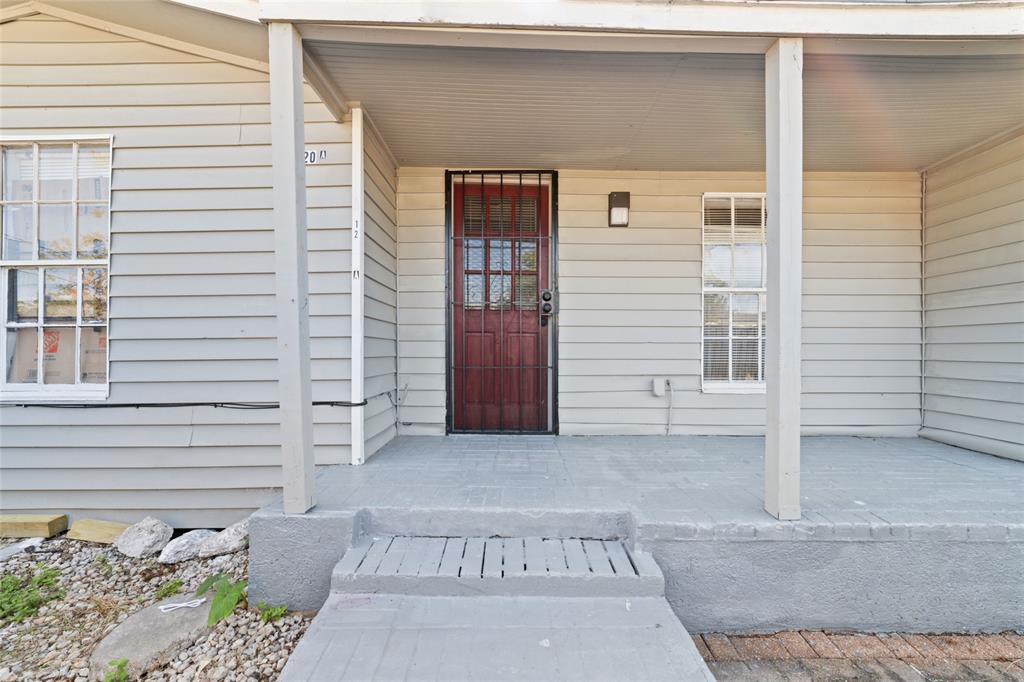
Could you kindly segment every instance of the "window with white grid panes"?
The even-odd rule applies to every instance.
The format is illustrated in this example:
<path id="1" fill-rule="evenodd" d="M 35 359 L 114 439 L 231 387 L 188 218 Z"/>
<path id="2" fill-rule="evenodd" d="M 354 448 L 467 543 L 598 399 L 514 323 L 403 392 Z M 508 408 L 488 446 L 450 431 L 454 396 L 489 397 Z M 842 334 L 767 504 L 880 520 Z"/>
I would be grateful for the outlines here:
<path id="1" fill-rule="evenodd" d="M 765 203 L 764 194 L 728 194 L 708 193 L 703 196 L 702 313 L 702 385 L 705 391 L 741 391 L 760 392 L 764 390 L 766 270 Z"/>
<path id="2" fill-rule="evenodd" d="M 0 141 L 0 287 L 3 305 L 0 345 L 3 369 L 0 397 L 5 400 L 98 398 L 105 397 L 108 380 L 107 326 L 109 260 L 111 139 L 20 141 Z"/>

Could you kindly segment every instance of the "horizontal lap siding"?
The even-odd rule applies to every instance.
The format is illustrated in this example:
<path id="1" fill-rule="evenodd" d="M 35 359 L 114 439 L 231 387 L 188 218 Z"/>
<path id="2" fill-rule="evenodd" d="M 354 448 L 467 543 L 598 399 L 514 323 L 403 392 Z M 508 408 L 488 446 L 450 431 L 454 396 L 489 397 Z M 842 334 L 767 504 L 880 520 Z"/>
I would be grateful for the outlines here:
<path id="1" fill-rule="evenodd" d="M 5 135 L 113 134 L 114 142 L 112 185 L 110 317 L 110 402 L 276 401 L 276 333 L 268 74 L 65 22 L 27 18 L 1 26 L 0 125 Z M 4 454 L 2 484 L 4 509 L 55 509 L 129 519 L 150 511 L 178 525 L 213 525 L 233 519 L 266 501 L 280 483 L 278 411 L 239 411 L 207 408 L 101 409 L 2 408 Z M 308 169 L 310 304 L 315 400 L 348 400 L 350 370 L 349 234 L 351 193 L 350 127 L 335 122 L 311 89 L 306 90 L 306 140 L 309 148 L 326 150 L 326 159 Z M 314 436 L 318 464 L 349 460 L 348 408 L 317 407 Z"/>
<path id="2" fill-rule="evenodd" d="M 402 434 L 443 434 L 445 430 L 445 261 L 444 170 L 435 168 L 400 168 L 398 172 L 398 268 L 399 276 L 398 383 L 400 400 L 399 429 Z"/>
<path id="3" fill-rule="evenodd" d="M 665 433 L 668 399 L 650 394 L 653 377 L 671 377 L 676 388 L 673 433 L 747 434 L 764 432 L 764 396 L 700 393 L 701 277 L 701 193 L 764 191 L 761 173 L 676 173 L 560 170 L 559 174 L 559 430 L 566 434 Z M 805 432 L 913 435 L 920 425 L 921 306 L 920 301 L 920 179 L 916 173 L 829 174 L 808 174 L 805 182 L 803 379 Z M 399 172 L 399 386 L 402 393 L 401 430 L 410 433 L 443 433 L 445 412 L 444 221 L 443 169 L 402 167 Z M 630 228 L 607 228 L 607 194 L 612 191 L 631 191 Z"/>
<path id="4" fill-rule="evenodd" d="M 397 283 L 397 181 L 396 170 L 383 142 L 370 126 L 366 126 L 364 135 L 365 199 L 364 203 L 366 236 L 365 273 L 365 394 L 368 402 L 365 411 L 365 452 L 368 457 L 393 438 L 397 431 L 397 409 L 396 405 L 398 300 Z"/>
<path id="5" fill-rule="evenodd" d="M 651 379 L 668 376 L 676 389 L 672 433 L 717 434 L 763 433 L 765 396 L 701 393 L 700 388 L 701 309 L 701 197 L 704 192 L 763 192 L 763 175 L 756 173 L 680 173 L 561 171 L 559 178 L 560 395 L 559 408 L 561 433 L 665 433 L 669 398 L 652 396 Z M 805 433 L 847 433 L 913 435 L 920 422 L 920 182 L 917 174 L 815 174 L 805 177 L 803 339 L 803 423 Z M 631 192 L 630 227 L 622 229 L 607 228 L 607 194 L 612 191 Z"/>
<path id="6" fill-rule="evenodd" d="M 1024 220 L 1024 133 L 1018 133 L 943 164 L 926 174 L 924 253 L 925 327 L 924 434 L 950 443 L 1024 460 Z"/>

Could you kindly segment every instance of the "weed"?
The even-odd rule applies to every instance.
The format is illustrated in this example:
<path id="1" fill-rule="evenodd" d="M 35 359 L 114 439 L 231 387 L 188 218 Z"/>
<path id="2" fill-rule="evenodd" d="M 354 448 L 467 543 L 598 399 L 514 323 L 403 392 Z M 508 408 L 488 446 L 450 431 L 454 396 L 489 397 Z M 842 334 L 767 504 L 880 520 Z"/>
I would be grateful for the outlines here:
<path id="1" fill-rule="evenodd" d="M 196 592 L 196 596 L 202 596 L 208 591 L 214 588 L 214 596 L 211 603 L 208 619 L 208 626 L 213 626 L 230 615 L 239 604 L 244 601 L 247 584 L 246 580 L 232 581 L 226 574 L 218 573 L 209 577 L 202 582 Z"/>
<path id="2" fill-rule="evenodd" d="M 262 601 L 256 606 L 260 613 L 260 618 L 263 623 L 268 623 L 278 620 L 286 614 L 288 609 L 287 605 L 272 606 Z"/>
<path id="3" fill-rule="evenodd" d="M 105 554 L 99 554 L 94 559 L 94 563 L 102 575 L 109 577 L 113 572 L 113 567 Z"/>
<path id="4" fill-rule="evenodd" d="M 125 658 L 112 660 L 108 665 L 109 669 L 103 679 L 103 682 L 128 682 L 129 679 L 127 669 L 129 661 Z"/>
<path id="5" fill-rule="evenodd" d="M 36 614 L 42 605 L 50 601 L 63 598 L 65 592 L 58 587 L 59 570 L 52 568 L 47 568 L 38 565 L 35 574 L 28 576 L 6 575 L 0 578 L 0 623 L 8 621 L 20 622 Z"/>
<path id="6" fill-rule="evenodd" d="M 96 612 L 105 618 L 116 611 L 118 608 L 118 601 L 112 597 L 108 596 L 103 596 L 95 595 L 89 598 Z"/>
<path id="7" fill-rule="evenodd" d="M 173 578 L 165 583 L 156 591 L 156 599 L 164 599 L 179 593 L 183 583 L 181 579 L 177 578 Z"/>

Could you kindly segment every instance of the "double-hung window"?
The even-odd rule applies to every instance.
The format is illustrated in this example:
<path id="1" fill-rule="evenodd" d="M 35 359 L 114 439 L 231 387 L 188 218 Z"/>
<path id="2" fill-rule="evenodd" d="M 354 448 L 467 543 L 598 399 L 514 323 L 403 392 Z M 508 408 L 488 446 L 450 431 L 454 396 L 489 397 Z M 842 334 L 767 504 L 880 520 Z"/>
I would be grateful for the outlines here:
<path id="1" fill-rule="evenodd" d="M 2 312 L 0 400 L 58 400 L 101 399 L 106 396 L 108 379 L 107 326 L 109 251 L 111 138 L 24 141 L 0 139 L 0 284 Z"/>
<path id="2" fill-rule="evenodd" d="M 710 193 L 703 195 L 702 340 L 702 387 L 706 392 L 763 392 L 764 386 L 766 281 L 765 201 L 763 194 L 731 194 Z"/>

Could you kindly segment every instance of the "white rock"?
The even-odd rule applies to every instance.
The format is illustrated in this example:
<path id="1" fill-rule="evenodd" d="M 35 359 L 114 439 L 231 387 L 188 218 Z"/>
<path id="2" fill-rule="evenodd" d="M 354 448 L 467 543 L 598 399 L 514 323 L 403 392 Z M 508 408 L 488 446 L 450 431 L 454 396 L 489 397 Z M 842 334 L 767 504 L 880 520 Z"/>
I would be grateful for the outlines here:
<path id="1" fill-rule="evenodd" d="M 158 558 L 159 563 L 171 564 L 196 558 L 203 542 L 216 535 L 215 531 L 204 529 L 196 529 L 188 532 L 170 541 L 163 549 Z"/>
<path id="2" fill-rule="evenodd" d="M 249 520 L 248 518 L 226 528 L 203 541 L 198 550 L 198 556 L 203 558 L 236 552 L 246 548 L 248 544 L 248 532 Z"/>
<path id="3" fill-rule="evenodd" d="M 135 558 L 157 554 L 166 545 L 173 535 L 173 527 L 157 519 L 147 516 L 141 521 L 131 526 L 121 533 L 114 541 L 115 547 L 124 555 Z"/>
<path id="4" fill-rule="evenodd" d="M 0 548 L 0 563 L 18 554 L 28 551 L 33 551 L 43 543 L 44 538 L 39 537 L 29 538 L 8 546 Z M 4 669 L 0 669 L 0 674 L 2 674 Z"/>

